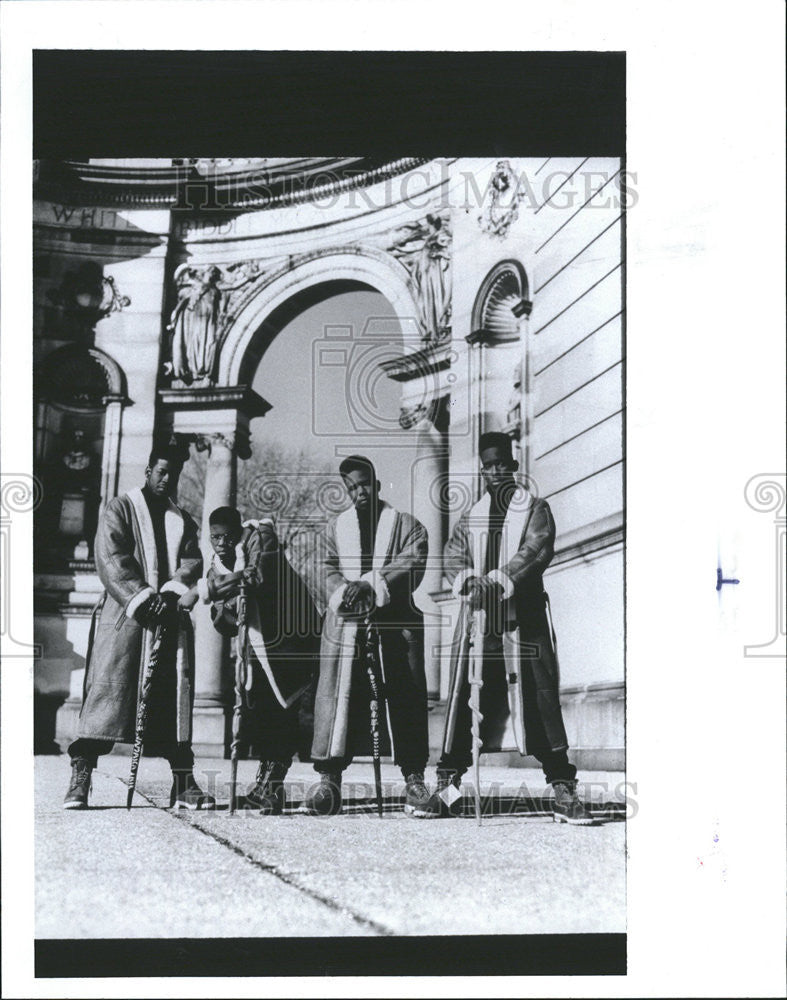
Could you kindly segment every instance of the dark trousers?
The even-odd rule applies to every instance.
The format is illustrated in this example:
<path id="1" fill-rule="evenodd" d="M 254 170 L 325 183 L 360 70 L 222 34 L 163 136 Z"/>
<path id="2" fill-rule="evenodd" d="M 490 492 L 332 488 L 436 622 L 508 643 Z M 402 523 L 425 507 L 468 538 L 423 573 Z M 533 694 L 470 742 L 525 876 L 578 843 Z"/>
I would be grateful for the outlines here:
<path id="1" fill-rule="evenodd" d="M 144 749 L 147 756 L 160 756 L 168 761 L 173 771 L 192 771 L 194 762 L 194 754 L 190 744 L 146 744 Z M 77 758 L 85 759 L 92 768 L 96 766 L 98 757 L 111 752 L 115 742 L 86 738 L 79 738 L 70 744 L 68 752 L 72 761 Z"/>
<path id="2" fill-rule="evenodd" d="M 248 695 L 249 701 L 244 713 L 241 735 L 242 740 L 253 747 L 257 752 L 260 761 L 271 761 L 290 765 L 293 755 L 298 751 L 300 731 L 299 721 L 300 699 L 296 699 L 289 708 L 284 708 L 275 696 L 267 678 L 255 671 L 254 685 Z"/>
<path id="3" fill-rule="evenodd" d="M 480 710 L 483 717 L 482 736 L 490 746 L 498 746 L 504 731 L 509 712 L 507 697 L 507 674 L 501 637 L 493 634 L 484 638 L 483 686 L 480 693 Z M 526 725 L 529 751 L 541 764 L 547 783 L 575 780 L 577 768 L 568 760 L 567 749 L 554 750 L 549 747 L 540 717 L 534 712 L 526 712 Z M 460 775 L 464 774 L 472 764 L 472 737 L 469 681 L 465 680 L 459 693 L 455 731 L 451 751 L 443 754 L 437 766 L 438 770 L 452 771 Z M 535 682 L 531 665 L 525 661 L 523 667 L 524 702 L 526 706 L 535 706 L 537 702 Z"/>
<path id="4" fill-rule="evenodd" d="M 423 773 L 428 760 L 428 719 L 427 694 L 421 671 L 411 670 L 410 643 L 420 640 L 423 634 L 414 630 L 410 639 L 400 627 L 386 630 L 382 627 L 385 680 L 384 686 L 378 681 L 381 696 L 378 713 L 382 757 L 390 755 L 391 749 L 388 722 L 394 742 L 394 761 L 400 768 L 405 778 L 413 773 Z M 347 747 L 360 748 L 341 757 L 316 760 L 313 765 L 318 773 L 341 772 L 349 765 L 355 755 L 371 755 L 370 714 L 371 689 L 362 654 L 363 637 L 359 636 L 354 656 L 347 740 Z"/>

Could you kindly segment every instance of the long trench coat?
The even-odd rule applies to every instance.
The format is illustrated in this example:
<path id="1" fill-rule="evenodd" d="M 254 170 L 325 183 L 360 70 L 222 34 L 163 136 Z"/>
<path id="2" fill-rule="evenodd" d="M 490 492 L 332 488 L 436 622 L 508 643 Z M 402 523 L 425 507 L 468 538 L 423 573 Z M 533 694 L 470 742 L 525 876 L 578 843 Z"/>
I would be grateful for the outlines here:
<path id="1" fill-rule="evenodd" d="M 310 684 L 318 662 L 319 636 L 319 618 L 308 590 L 290 565 L 280 545 L 273 521 L 265 519 L 246 523 L 242 538 L 236 547 L 234 564 L 230 569 L 214 554 L 206 575 L 197 585 L 202 602 L 212 604 L 213 625 L 224 635 L 237 636 L 237 586 L 228 598 L 217 598 L 215 587 L 226 575 L 248 568 L 256 569 L 259 584 L 250 590 L 247 606 L 249 642 L 249 661 L 244 666 L 244 685 L 249 703 L 254 704 L 258 684 L 268 684 L 281 708 L 289 708 Z"/>
<path id="2" fill-rule="evenodd" d="M 159 579 L 153 523 L 141 489 L 134 489 L 109 501 L 100 519 L 95 542 L 96 569 L 105 591 L 94 612 L 86 661 L 84 696 L 76 737 L 127 743 L 134 743 L 137 710 L 144 665 L 150 654 L 153 633 L 136 622 L 133 614 L 147 598 L 158 591 L 182 594 L 201 576 L 202 559 L 194 520 L 171 501 L 164 515 L 168 563 L 172 570 L 169 579 Z M 146 743 L 190 742 L 193 699 L 193 632 L 186 616 L 181 616 L 181 624 L 160 668 L 160 682 L 155 689 L 159 695 L 151 706 L 146 735 Z"/>
<path id="3" fill-rule="evenodd" d="M 543 573 L 554 556 L 555 524 L 548 504 L 545 500 L 534 498 L 519 486 L 507 511 L 502 532 L 498 565 L 488 576 L 503 588 L 501 623 L 501 635 L 508 704 L 496 706 L 498 716 L 508 716 L 508 732 L 513 738 L 515 746 L 502 746 L 498 738 L 492 743 L 482 727 L 483 752 L 515 748 L 522 754 L 548 749 L 555 751 L 566 749 L 568 745 L 559 698 L 559 673 L 554 633 L 548 615 L 548 600 L 543 583 Z M 460 518 L 444 550 L 444 569 L 455 596 L 459 597 L 467 579 L 483 575 L 489 526 L 490 497 L 486 492 L 472 509 Z M 454 637 L 451 660 L 451 675 L 442 753 L 449 753 L 453 743 L 459 706 L 467 675 L 467 656 L 461 656 L 469 611 L 467 602 L 463 602 Z M 495 640 L 488 632 L 483 641 L 485 663 Z"/>
<path id="4" fill-rule="evenodd" d="M 384 688 L 386 692 L 386 726 L 382 726 L 382 753 L 423 755 L 425 764 L 428 747 L 427 707 L 423 641 L 423 615 L 413 602 L 413 592 L 423 579 L 428 551 L 428 535 L 423 525 L 412 516 L 381 502 L 371 571 L 362 575 L 360 532 L 355 508 L 349 508 L 327 525 L 307 575 L 318 605 L 326 608 L 321 640 L 319 678 L 315 702 L 315 722 L 312 758 L 320 760 L 370 752 L 351 727 L 350 700 L 354 684 L 367 684 L 364 673 L 358 669 L 358 644 L 364 624 L 342 618 L 338 613 L 346 586 L 350 581 L 364 579 L 374 587 Z"/>

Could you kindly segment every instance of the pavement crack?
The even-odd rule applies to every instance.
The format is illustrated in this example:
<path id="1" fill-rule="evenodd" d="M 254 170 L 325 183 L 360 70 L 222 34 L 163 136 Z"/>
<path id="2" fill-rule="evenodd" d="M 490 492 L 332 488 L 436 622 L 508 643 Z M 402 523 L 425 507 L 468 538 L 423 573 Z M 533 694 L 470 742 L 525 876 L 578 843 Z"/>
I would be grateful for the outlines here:
<path id="1" fill-rule="evenodd" d="M 246 861 L 259 871 L 270 875 L 289 887 L 335 912 L 347 917 L 360 926 L 380 936 L 396 936 L 397 932 L 339 903 L 332 898 L 302 884 L 291 874 L 272 864 L 267 864 L 245 851 L 226 837 L 207 829 L 192 821 L 189 815 L 181 815 L 180 811 L 163 808 L 137 787 L 134 791 L 158 810 L 166 814 L 176 821 L 187 824 L 191 828 L 208 837 Z M 127 787 L 128 783 L 118 778 Z"/>

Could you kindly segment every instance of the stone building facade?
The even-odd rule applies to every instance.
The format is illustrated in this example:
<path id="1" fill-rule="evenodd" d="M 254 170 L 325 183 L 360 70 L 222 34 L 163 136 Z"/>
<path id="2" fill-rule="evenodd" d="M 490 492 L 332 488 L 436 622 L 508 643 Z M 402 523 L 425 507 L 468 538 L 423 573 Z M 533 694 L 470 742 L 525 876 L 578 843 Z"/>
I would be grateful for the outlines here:
<path id="1" fill-rule="evenodd" d="M 374 376 L 391 378 L 401 389 L 400 425 L 412 436 L 411 489 L 413 512 L 429 529 L 431 556 L 421 598 L 427 617 L 426 653 L 435 740 L 440 727 L 455 604 L 443 580 L 439 557 L 449 529 L 479 491 L 477 437 L 483 429 L 510 433 L 530 488 L 549 500 L 558 528 L 557 554 L 546 576 L 558 632 L 564 713 L 577 764 L 586 768 L 622 768 L 624 750 L 623 201 L 619 160 L 574 158 L 520 160 L 317 158 L 250 160 L 94 160 L 36 163 L 34 226 L 35 471 L 45 490 L 36 525 L 36 639 L 43 649 L 35 670 L 41 740 L 67 744 L 79 706 L 91 608 L 102 591 L 92 563 L 92 536 L 100 509 L 111 497 L 141 483 L 154 433 L 206 454 L 204 517 L 216 505 L 235 502 L 239 464 L 249 457 L 270 406 L 251 386 L 267 349 L 295 314 L 340 291 L 371 288 L 384 296 L 398 320 L 401 334 Z M 198 611 L 195 744 L 199 753 L 223 753 L 225 747 L 229 650 Z M 362 382 L 347 386 L 361 410 L 365 404 Z M 364 424 L 357 437 L 375 433 Z"/>

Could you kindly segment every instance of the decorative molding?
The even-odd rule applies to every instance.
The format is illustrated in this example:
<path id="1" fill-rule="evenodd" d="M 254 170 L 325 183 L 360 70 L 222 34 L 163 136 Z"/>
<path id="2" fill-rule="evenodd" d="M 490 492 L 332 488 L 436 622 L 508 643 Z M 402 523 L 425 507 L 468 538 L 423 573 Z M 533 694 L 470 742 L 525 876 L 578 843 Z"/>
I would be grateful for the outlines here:
<path id="1" fill-rule="evenodd" d="M 240 170 L 206 169 L 206 160 L 187 159 L 170 166 L 135 168 L 125 165 L 99 165 L 78 161 L 39 160 L 34 187 L 35 198 L 76 206 L 182 209 L 216 211 L 273 209 L 306 203 L 386 181 L 429 162 L 428 157 L 405 157 L 390 161 L 363 157 L 294 159 L 270 166 L 257 159 Z"/>
<path id="2" fill-rule="evenodd" d="M 273 406 L 246 384 L 228 387 L 218 386 L 179 388 L 165 388 L 158 391 L 159 401 L 165 412 L 236 410 L 250 419 L 265 415 Z"/>
<path id="3" fill-rule="evenodd" d="M 513 258 L 500 260 L 487 274 L 481 284 L 475 298 L 471 314 L 471 333 L 464 338 L 471 344 L 482 342 L 494 344 L 515 340 L 520 336 L 520 318 L 530 316 L 532 305 L 528 298 L 529 285 L 526 272 L 521 262 Z"/>
<path id="4" fill-rule="evenodd" d="M 425 419 L 429 419 L 429 407 L 422 403 L 415 404 L 417 405 L 402 406 L 400 410 L 399 423 L 403 430 L 409 430 Z"/>
<path id="5" fill-rule="evenodd" d="M 97 323 L 115 312 L 120 312 L 131 304 L 130 296 L 121 294 L 113 277 L 102 273 L 102 265 L 94 261 L 85 261 L 77 268 L 67 270 L 63 275 L 58 286 L 48 290 L 46 297 L 49 303 L 45 317 L 47 335 L 56 339 L 86 340 L 91 336 Z"/>
<path id="6" fill-rule="evenodd" d="M 422 378 L 448 370 L 451 366 L 452 354 L 448 344 L 430 346 L 418 351 L 403 355 L 393 359 L 381 362 L 380 366 L 392 380 L 400 382 L 408 382 L 418 378 Z"/>
<path id="7" fill-rule="evenodd" d="M 195 435 L 194 439 L 195 447 L 198 452 L 206 452 L 211 453 L 214 447 L 219 446 L 224 448 L 233 453 L 239 445 L 239 434 L 226 434 L 219 432 Z"/>
<path id="8" fill-rule="evenodd" d="M 486 343 L 488 340 L 488 331 L 481 328 L 473 329 L 473 330 L 464 337 L 465 341 L 471 346 L 481 345 Z"/>
<path id="9" fill-rule="evenodd" d="M 339 254 L 370 258 L 389 267 L 397 267 L 388 253 L 367 244 L 331 244 L 317 249 L 284 256 L 280 255 L 241 262 L 227 266 L 225 270 L 229 273 L 239 270 L 254 276 L 251 282 L 238 282 L 236 286 L 228 292 L 226 305 L 220 318 L 219 351 L 223 345 L 230 327 L 236 318 L 256 295 L 279 278 L 295 271 L 304 264 Z M 401 268 L 406 277 L 407 269 Z"/>
<path id="10" fill-rule="evenodd" d="M 421 401 L 415 404 L 402 406 L 400 410 L 399 422 L 402 429 L 409 430 L 425 420 L 433 424 L 438 431 L 445 433 L 448 428 L 448 403 L 450 398 L 447 394 L 442 396 L 433 398 L 427 402 Z"/>
<path id="11" fill-rule="evenodd" d="M 178 293 L 181 299 L 173 312 L 167 329 L 173 332 L 173 348 L 187 335 L 191 335 L 190 322 L 198 317 L 182 315 L 190 308 L 188 300 L 216 294 L 203 286 L 207 279 L 221 294 L 214 313 L 209 307 L 213 304 L 208 297 L 196 310 L 210 313 L 206 330 L 196 328 L 194 347 L 201 352 L 203 339 L 209 342 L 210 356 L 199 367 L 204 369 L 211 365 L 209 373 L 196 376 L 191 372 L 192 365 L 188 360 L 178 363 L 178 370 L 188 374 L 176 376 L 174 359 L 165 362 L 164 373 L 172 379 L 175 386 L 192 385 L 196 387 L 215 385 L 218 379 L 221 355 L 236 320 L 253 300 L 273 283 L 310 262 L 341 255 L 369 258 L 393 271 L 400 270 L 403 284 L 408 283 L 408 270 L 383 250 L 367 244 L 330 245 L 306 252 L 246 260 L 228 265 L 204 264 L 198 266 L 183 264 L 175 273 L 182 286 Z M 182 331 L 177 328 L 180 322 L 185 327 Z M 214 267 L 219 274 L 209 272 Z M 189 288 L 195 282 L 196 288 Z"/>
<path id="12" fill-rule="evenodd" d="M 119 292 L 114 277 L 101 274 L 99 265 L 92 262 L 85 262 L 76 270 L 69 270 L 64 274 L 58 287 L 49 290 L 47 297 L 51 303 L 82 313 L 86 322 L 91 325 L 113 312 L 121 311 L 131 304 L 131 299 Z"/>
<path id="13" fill-rule="evenodd" d="M 100 318 L 104 318 L 113 312 L 121 311 L 132 303 L 129 296 L 123 295 L 118 291 L 114 278 L 110 275 L 103 276 L 104 294 L 100 308 L 99 307 Z"/>
<path id="14" fill-rule="evenodd" d="M 409 328 L 417 327 L 416 308 L 408 281 L 408 270 L 387 251 L 366 240 L 362 243 L 342 245 L 331 244 L 305 253 L 288 255 L 282 264 L 274 263 L 258 282 L 252 283 L 239 293 L 243 297 L 231 305 L 235 314 L 222 333 L 218 349 L 217 368 L 219 384 L 228 385 L 250 381 L 259 358 L 249 349 L 257 335 L 263 330 L 263 337 L 275 333 L 269 322 L 283 305 L 297 295 L 305 294 L 308 300 L 312 289 L 327 282 L 347 281 L 377 289 L 390 303 L 408 341 L 414 340 Z"/>
<path id="15" fill-rule="evenodd" d="M 502 239 L 506 237 L 511 227 L 519 215 L 519 205 L 526 193 L 524 190 L 520 191 L 517 177 L 508 160 L 499 160 L 490 181 L 491 199 L 477 219 L 480 229 L 488 235 Z M 503 200 L 510 197 L 510 202 L 506 205 Z"/>
<path id="16" fill-rule="evenodd" d="M 124 372 L 112 357 L 95 347 L 84 347 L 78 344 L 67 344 L 51 352 L 43 360 L 37 392 L 39 399 L 57 403 L 67 408 L 80 409 L 99 409 L 115 401 L 125 405 L 130 402 L 126 395 L 126 382 Z"/>
<path id="17" fill-rule="evenodd" d="M 567 568 L 567 564 L 606 554 L 625 545 L 625 526 L 623 514 L 619 513 L 599 520 L 594 524 L 575 530 L 557 538 L 554 558 L 545 572 L 545 576 L 557 568 Z"/>
<path id="18" fill-rule="evenodd" d="M 242 460 L 251 456 L 249 425 L 251 419 L 262 416 L 272 408 L 270 404 L 245 384 L 232 387 L 200 387 L 159 389 L 158 397 L 164 425 L 169 426 L 175 438 L 197 443 L 198 450 L 203 451 L 216 444 L 234 451 Z"/>

